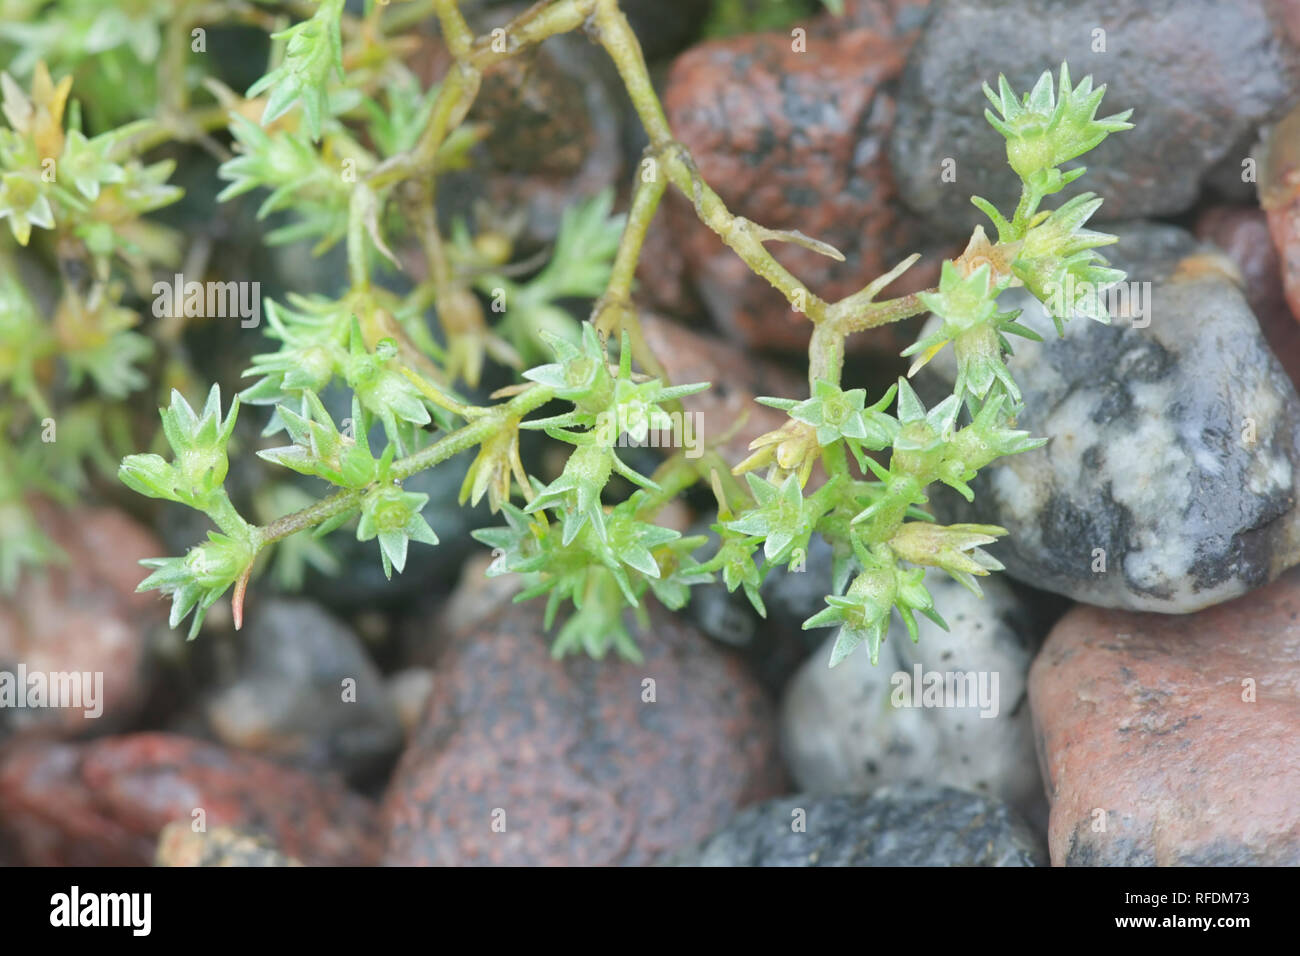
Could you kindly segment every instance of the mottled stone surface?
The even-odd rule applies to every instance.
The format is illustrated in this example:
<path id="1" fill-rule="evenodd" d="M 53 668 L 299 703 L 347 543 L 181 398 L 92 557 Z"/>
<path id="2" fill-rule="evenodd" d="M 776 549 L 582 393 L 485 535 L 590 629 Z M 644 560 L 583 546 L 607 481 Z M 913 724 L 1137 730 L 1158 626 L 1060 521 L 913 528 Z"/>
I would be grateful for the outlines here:
<path id="1" fill-rule="evenodd" d="M 1109 611 L 1078 605 L 1056 626 L 1030 672 L 1030 698 L 1052 808 L 1049 839 L 1053 864 L 1075 865 L 1300 865 L 1300 748 L 1296 734 L 1300 718 L 1300 574 L 1294 570 L 1251 596 L 1184 617 Z"/>
<path id="2" fill-rule="evenodd" d="M 781 791 L 771 708 L 738 663 L 679 620 L 655 609 L 650 630 L 637 638 L 646 663 L 571 658 L 555 663 L 548 654 L 551 635 L 541 634 L 538 604 L 515 605 L 471 632 L 452 636 L 439 660 L 429 707 L 391 782 L 384 808 L 388 864 L 474 865 L 643 864 L 670 848 L 703 838 L 724 823 L 738 807 Z M 654 702 L 644 701 L 646 679 L 653 680 Z"/>
<path id="3" fill-rule="evenodd" d="M 1006 163 L 1005 141 L 983 118 L 988 102 L 980 86 L 1004 73 L 1017 92 L 1028 91 L 1042 71 L 1068 60 L 1075 83 L 1087 73 L 1108 86 L 1100 116 L 1133 108 L 1136 128 L 1110 138 L 1086 156 L 1087 187 L 1107 198 L 1098 217 L 1116 219 L 1171 214 L 1191 208 L 1204 175 L 1261 124 L 1287 108 L 1296 93 L 1297 46 L 1282 24 L 1281 7 L 1264 0 L 997 0 L 937 0 L 903 74 L 894 134 L 887 145 L 900 192 L 906 202 L 940 228 L 964 236 L 981 217 L 968 202 L 971 194 L 983 196 L 1004 210 L 1015 209 L 1020 181 Z M 956 182 L 944 182 L 940 176 L 945 158 L 956 162 Z M 1093 50 L 1103 40 L 1105 52 Z"/>
<path id="4" fill-rule="evenodd" d="M 664 861 L 677 866 L 1045 866 L 1047 857 L 1037 836 L 1010 808 L 990 798 L 947 787 L 916 783 L 883 787 L 868 795 L 801 795 L 769 801 L 740 813 L 730 824 L 695 848 L 677 852 Z"/>
<path id="5" fill-rule="evenodd" d="M 1259 164 L 1259 200 L 1266 212 L 1268 224 L 1275 249 L 1286 299 L 1293 317 L 1300 317 L 1300 107 L 1293 110 L 1269 131 Z M 1300 11 L 1295 16 L 1300 21 Z"/>
<path id="6" fill-rule="evenodd" d="M 107 731 L 119 727 L 139 709 L 148 693 L 148 630 L 166 620 L 166 606 L 153 594 L 136 594 L 136 587 L 147 572 L 137 561 L 166 553 L 155 537 L 121 513 L 110 509 L 55 507 L 47 503 L 34 503 L 39 524 L 66 556 L 68 561 L 24 573 L 13 596 L 0 597 L 0 670 L 17 677 L 19 664 L 30 674 L 82 673 L 82 686 L 94 696 L 97 679 L 100 683 L 97 705 L 103 714 L 89 718 L 86 707 L 11 708 L 0 704 L 0 741 L 10 734 L 66 737 Z"/>
<path id="7" fill-rule="evenodd" d="M 306 600 L 268 599 L 252 604 L 240 641 L 240 659 L 236 677 L 215 691 L 203 709 L 213 732 L 224 744 L 310 769 L 333 770 L 352 777 L 375 773 L 397 754 L 402 740 L 401 725 L 380 673 L 350 629 Z"/>
<path id="8" fill-rule="evenodd" d="M 770 243 L 767 249 L 816 294 L 831 301 L 857 290 L 926 243 L 918 222 L 899 205 L 885 150 L 894 116 L 893 82 L 901 70 L 910 36 L 888 20 L 873 27 L 840 25 L 826 19 L 810 25 L 804 51 L 797 50 L 789 32 L 764 33 L 708 42 L 690 49 L 673 64 L 664 93 L 664 105 L 675 135 L 692 153 L 701 174 L 734 213 L 770 228 L 795 229 L 837 247 L 847 259 L 841 263 L 792 244 Z M 658 225 L 684 260 L 684 269 L 725 334 L 758 348 L 799 350 L 807 345 L 811 324 L 763 279 L 759 278 L 698 219 L 688 199 L 670 194 Z M 853 343 L 895 353 L 907 344 L 911 324 L 905 322 L 855 337 Z M 897 292 L 923 288 L 933 277 L 935 258 L 898 281 Z M 641 269 L 652 276 L 645 285 L 654 291 L 654 252 Z"/>
<path id="9" fill-rule="evenodd" d="M 979 475 L 973 506 L 951 494 L 935 495 L 937 509 L 946 520 L 978 520 L 1010 529 L 996 551 L 1010 573 L 1026 583 L 1099 606 L 1182 614 L 1224 601 L 1264 584 L 1300 558 L 1297 545 L 1296 485 L 1300 475 L 1300 398 L 1266 343 L 1223 255 L 1172 226 L 1119 227 L 1120 243 L 1106 250 L 1112 263 L 1129 271 L 1130 301 L 1114 299 L 1112 326 L 1075 318 L 1060 340 L 1040 305 L 1027 296 L 1007 296 L 1007 305 L 1026 309 L 1020 320 L 1047 338 L 1044 344 L 1018 340 L 1009 365 L 1025 396 L 1020 426 L 1051 440 L 1044 449 L 1000 460 Z M 935 376 L 956 377 L 950 348 L 932 363 Z"/>
<path id="10" fill-rule="evenodd" d="M 181 821 L 189 827 L 201 809 L 206 827 L 229 826 L 268 837 L 286 853 L 310 865 L 366 865 L 375 863 L 379 849 L 376 809 L 370 801 L 349 792 L 335 780 L 286 769 L 262 759 L 189 738 L 159 733 L 140 733 L 77 745 L 48 742 L 17 742 L 0 751 L 0 831 L 26 865 L 142 866 L 153 862 L 159 835 L 168 822 Z"/>
<path id="11" fill-rule="evenodd" d="M 486 124 L 488 135 L 477 149 L 486 165 L 450 174 L 438 194 L 441 213 L 471 214 L 475 199 L 487 198 L 500 213 L 525 213 L 525 238 L 544 243 L 554 239 L 564 210 L 576 202 L 620 183 L 623 166 L 623 91 L 608 56 L 579 32 L 551 37 L 547 42 L 488 68 L 467 120 Z M 483 36 L 529 6 L 526 2 L 488 10 L 471 17 L 473 28 Z"/>
<path id="12" fill-rule="evenodd" d="M 195 832 L 190 824 L 178 821 L 165 826 L 160 836 L 155 865 L 166 867 L 273 867 L 302 866 L 299 862 L 284 855 L 266 837 L 244 833 L 230 827 L 218 827 L 205 832 Z"/>
<path id="13" fill-rule="evenodd" d="M 980 582 L 985 594 L 981 600 L 945 574 L 928 574 L 927 585 L 951 630 L 946 632 L 927 619 L 918 617 L 919 642 L 914 645 L 897 617 L 874 667 L 865 651 L 855 652 L 834 668 L 828 666 L 833 636 L 804 663 L 787 688 L 780 714 L 782 756 L 800 790 L 819 793 L 867 793 L 886 783 L 911 780 L 947 785 L 999 798 L 1033 819 L 1045 819 L 1043 789 L 1037 766 L 1026 688 L 1028 669 L 1040 636 L 1008 585 L 994 576 Z M 927 682 L 952 677 L 953 698 L 926 695 Z"/>
<path id="14" fill-rule="evenodd" d="M 1300 324 L 1295 319 L 1288 306 L 1282 280 L 1281 263 L 1270 234 L 1268 218 L 1264 210 L 1251 206 L 1215 206 L 1206 210 L 1198 217 L 1195 230 L 1198 237 L 1216 245 L 1237 268 L 1237 279 L 1271 349 L 1278 358 L 1294 384 L 1300 387 Z"/>

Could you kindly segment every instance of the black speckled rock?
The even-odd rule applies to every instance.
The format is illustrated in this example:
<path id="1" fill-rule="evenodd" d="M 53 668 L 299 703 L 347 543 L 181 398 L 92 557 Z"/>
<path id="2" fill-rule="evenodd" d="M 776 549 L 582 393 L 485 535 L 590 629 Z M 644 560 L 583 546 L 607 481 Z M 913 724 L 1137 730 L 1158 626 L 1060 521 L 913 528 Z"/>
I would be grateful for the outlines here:
<path id="1" fill-rule="evenodd" d="M 1106 252 L 1113 264 L 1128 271 L 1134 294 L 1127 311 L 1116 297 L 1111 327 L 1075 318 L 1060 339 L 1036 300 L 1008 295 L 1006 304 L 1026 308 L 1020 320 L 1045 336 L 1045 344 L 1018 341 L 1009 365 L 1024 393 L 1026 408 L 1019 425 L 1052 441 L 1043 449 L 1001 460 L 978 476 L 973 506 L 950 494 L 934 496 L 941 519 L 995 523 L 1011 531 L 994 549 L 1010 574 L 1032 585 L 1102 607 L 1184 614 L 1230 599 L 1267 582 L 1300 560 L 1300 520 L 1295 507 L 1300 476 L 1300 398 L 1268 347 L 1223 255 L 1175 227 L 1138 225 L 1117 230 L 1121 241 Z M 932 363 L 934 374 L 953 380 L 955 369 L 950 348 Z"/>
<path id="2" fill-rule="evenodd" d="M 962 0 L 938 0 L 905 69 L 889 154 L 902 198 L 940 228 L 964 235 L 979 217 L 968 200 L 975 193 L 1010 211 L 1015 206 L 1020 184 L 1006 162 L 1005 141 L 984 119 L 983 80 L 995 86 L 1000 71 L 1018 92 L 1027 91 L 1044 68 L 1055 70 L 1067 59 L 1075 82 L 1088 73 L 1109 86 L 1100 115 L 1133 108 L 1136 128 L 1111 138 L 1087 156 L 1087 187 L 1108 198 L 1098 216 L 1121 219 L 1177 213 L 1192 206 L 1204 176 L 1258 126 L 1285 109 L 1295 96 L 1297 53 L 1281 23 L 1285 3 L 1266 0 Z M 945 158 L 956 160 L 956 183 L 943 181 L 940 175 Z"/>
<path id="3" fill-rule="evenodd" d="M 1007 806 L 991 799 L 952 788 L 917 783 L 884 787 L 867 796 L 797 796 L 769 801 L 739 813 L 728 826 L 692 849 L 678 852 L 664 862 L 679 866 L 1045 866 L 1047 854 L 1038 836 Z"/>

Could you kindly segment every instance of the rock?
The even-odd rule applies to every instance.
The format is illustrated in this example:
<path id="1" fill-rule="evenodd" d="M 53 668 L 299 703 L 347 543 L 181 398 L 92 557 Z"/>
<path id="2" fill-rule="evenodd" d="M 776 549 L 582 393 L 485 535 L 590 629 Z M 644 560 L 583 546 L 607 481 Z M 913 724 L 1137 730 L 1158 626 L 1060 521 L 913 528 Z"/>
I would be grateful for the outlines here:
<path id="1" fill-rule="evenodd" d="M 1272 242 L 1267 215 L 1259 208 L 1236 206 L 1215 206 L 1204 211 L 1197 219 L 1196 236 L 1217 245 L 1238 269 L 1240 286 L 1270 347 L 1295 385 L 1300 388 L 1300 327 L 1288 307 L 1282 281 L 1280 261 Z"/>
<path id="2" fill-rule="evenodd" d="M 439 211 L 441 218 L 475 215 L 476 201 L 487 200 L 500 215 L 525 214 L 523 238 L 535 244 L 554 240 L 564 209 L 621 182 L 623 170 L 623 93 L 617 74 L 604 51 L 578 33 L 553 36 L 547 42 L 487 68 L 466 122 L 485 124 L 487 136 L 476 148 L 476 161 L 470 168 L 440 176 Z M 472 28 L 482 37 L 529 7 L 524 2 L 465 11 Z M 452 62 L 442 48 L 430 61 L 431 82 L 441 82 Z"/>
<path id="3" fill-rule="evenodd" d="M 571 657 L 557 662 L 549 657 L 550 636 L 540 632 L 541 607 L 535 603 L 512 606 L 475 631 L 451 636 L 440 659 L 427 712 L 393 778 L 384 805 L 388 865 L 465 865 L 644 864 L 670 848 L 703 838 L 724 823 L 738 807 L 781 791 L 770 706 L 736 661 L 713 647 L 697 632 L 655 606 L 650 629 L 637 638 L 645 664 Z M 651 686 L 656 701 L 642 701 Z"/>
<path id="4" fill-rule="evenodd" d="M 925 618 L 919 618 L 920 642 L 914 645 L 897 617 L 875 667 L 866 653 L 854 653 L 833 669 L 828 663 L 833 636 L 801 668 L 788 687 L 780 712 L 782 754 L 799 790 L 818 793 L 868 793 L 887 782 L 918 780 L 960 788 L 1004 800 L 1030 819 L 1046 819 L 1043 789 L 1037 766 L 1030 713 L 1025 700 L 1028 669 L 1040 635 L 1033 632 L 1033 619 L 1021 606 L 1007 584 L 995 576 L 981 582 L 985 597 L 979 599 L 944 573 L 930 573 L 926 583 L 951 630 L 947 633 Z M 958 697 L 926 696 L 932 679 L 952 687 Z"/>
<path id="5" fill-rule="evenodd" d="M 993 799 L 948 787 L 914 783 L 883 787 L 868 795 L 801 795 L 772 800 L 741 812 L 727 826 L 695 848 L 676 853 L 664 862 L 679 866 L 1040 866 L 1048 862 L 1040 840 L 1011 809 Z M 801 822 L 806 830 L 795 830 Z"/>
<path id="6" fill-rule="evenodd" d="M 982 81 L 994 86 L 1002 72 L 1017 92 L 1027 92 L 1041 73 L 1068 60 L 1075 83 L 1088 73 L 1109 86 L 1100 116 L 1133 108 L 1136 128 L 1109 139 L 1087 155 L 1087 188 L 1106 198 L 1098 218 L 1126 219 L 1179 213 L 1195 204 L 1203 177 L 1253 130 L 1285 109 L 1296 95 L 1298 48 L 1283 26 L 1282 4 L 1253 0 L 1224 4 L 1214 0 L 1082 0 L 1068 4 L 1050 0 L 937 0 L 903 73 L 894 133 L 888 150 L 901 197 L 936 227 L 963 238 L 981 217 L 968 202 L 971 194 L 983 196 L 1001 209 L 1014 210 L 1021 185 L 1006 161 L 1005 140 L 985 121 Z M 956 183 L 940 178 L 945 159 L 955 160 Z"/>
<path id="7" fill-rule="evenodd" d="M 207 827 L 229 826 L 268 837 L 287 854 L 309 865 L 371 865 L 379 851 L 375 806 L 332 779 L 283 768 L 262 759 L 195 740 L 168 734 L 140 733 L 75 745 L 50 742 L 13 742 L 0 753 L 0 835 L 16 848 L 24 865 L 145 866 L 153 862 L 160 832 L 174 820 L 192 826 L 200 809 Z"/>
<path id="8" fill-rule="evenodd" d="M 1259 197 L 1266 214 L 1291 315 L 1300 321 L 1300 108 L 1293 110 L 1272 129 L 1267 137 L 1259 166 Z"/>
<path id="9" fill-rule="evenodd" d="M 0 672 L 12 681 L 13 701 L 0 690 L 0 741 L 9 735 L 70 737 L 119 729 L 139 711 L 149 693 L 149 632 L 166 620 L 166 606 L 153 594 L 137 594 L 135 588 L 146 573 L 137 561 L 165 553 L 155 537 L 121 513 L 112 509 L 56 507 L 46 501 L 33 504 L 40 526 L 66 556 L 67 561 L 23 574 L 13 597 L 0 597 Z M 57 683 L 79 693 L 79 706 L 29 707 L 37 681 L 52 693 Z M 56 675 L 69 675 L 67 684 Z"/>
<path id="10" fill-rule="evenodd" d="M 1249 596 L 1183 618 L 1076 607 L 1057 625 L 1031 669 L 1029 693 L 1051 805 L 1049 845 L 1054 865 L 1300 865 L 1300 755 L 1295 730 L 1300 721 L 1300 572 L 1294 571 Z"/>
<path id="11" fill-rule="evenodd" d="M 1098 606 L 1177 613 L 1198 610 L 1260 586 L 1300 559 L 1297 543 L 1296 483 L 1300 475 L 1300 398 L 1271 354 L 1222 254 L 1173 227 L 1141 225 L 1117 230 L 1121 241 L 1107 250 L 1108 259 L 1129 273 L 1129 282 L 1112 297 L 1112 326 L 1075 318 L 1060 340 L 1036 300 L 1008 295 L 1006 305 L 1025 307 L 1021 320 L 1048 339 L 1044 344 L 1018 341 L 1009 366 L 1023 391 L 1026 408 L 1019 426 L 1052 440 L 1041 450 L 1000 460 L 978 476 L 973 506 L 948 493 L 933 498 L 942 520 L 992 523 L 1010 529 L 995 551 L 1009 573 L 1028 584 Z M 932 364 L 947 390 L 956 373 L 950 348 Z"/>
<path id="12" fill-rule="evenodd" d="M 276 867 L 301 866 L 301 863 L 284 855 L 265 837 L 247 834 L 229 827 L 218 827 L 206 832 L 194 832 L 190 825 L 181 820 L 165 826 L 160 836 L 155 866 L 169 867 Z"/>
<path id="13" fill-rule="evenodd" d="M 271 598 L 253 604 L 242 636 L 237 676 L 214 693 L 204 707 L 212 732 L 224 744 L 307 769 L 336 771 L 348 777 L 363 778 L 383 769 L 399 753 L 403 731 L 381 674 L 350 629 L 308 601 Z"/>
<path id="14" fill-rule="evenodd" d="M 898 34 L 891 23 L 845 28 L 830 19 L 810 25 L 806 50 L 799 50 L 788 31 L 733 37 L 696 46 L 674 61 L 662 99 L 675 136 L 691 151 L 701 175 L 735 214 L 772 229 L 795 229 L 837 247 L 846 258 L 842 264 L 798 245 L 770 242 L 769 251 L 816 294 L 831 301 L 857 291 L 912 252 L 928 246 L 921 224 L 899 204 L 884 148 L 895 116 L 892 85 L 901 70 L 910 34 Z M 656 225 L 680 251 L 685 270 L 725 336 L 757 348 L 803 350 L 812 325 L 698 220 L 690 200 L 672 192 Z M 894 354 L 910 343 L 914 323 L 898 323 L 853 337 L 850 344 Z M 932 256 L 890 287 L 891 296 L 926 287 L 937 275 L 938 259 Z M 662 295 L 663 282 L 655 278 L 658 259 L 651 254 L 642 262 L 646 290 Z"/>
<path id="15" fill-rule="evenodd" d="M 411 667 L 394 674 L 388 679 L 387 686 L 389 698 L 397 713 L 404 734 L 408 736 L 416 730 L 427 705 L 429 696 L 432 692 L 434 676 L 429 668 Z"/>

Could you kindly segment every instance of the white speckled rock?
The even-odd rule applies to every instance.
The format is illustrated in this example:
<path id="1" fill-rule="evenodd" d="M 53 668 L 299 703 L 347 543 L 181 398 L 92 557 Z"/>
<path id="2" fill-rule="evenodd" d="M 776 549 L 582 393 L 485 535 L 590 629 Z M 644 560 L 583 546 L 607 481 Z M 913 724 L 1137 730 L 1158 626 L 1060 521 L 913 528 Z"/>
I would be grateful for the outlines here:
<path id="1" fill-rule="evenodd" d="M 934 496 L 940 519 L 996 523 L 1011 532 L 995 549 L 1010 574 L 1029 584 L 1102 607 L 1174 613 L 1191 612 L 1235 597 L 1269 581 L 1300 560 L 1300 521 L 1295 507 L 1300 470 L 1300 398 L 1264 339 L 1235 279 L 1235 269 L 1217 252 L 1176 227 L 1138 224 L 1116 229 L 1121 241 L 1104 251 L 1113 264 L 1129 272 L 1129 281 L 1151 284 L 1127 311 L 1114 300 L 1112 326 L 1075 318 L 1059 339 L 1042 307 L 1023 292 L 1003 300 L 1025 310 L 1020 320 L 1045 336 L 1043 345 L 1016 338 L 1010 364 L 1027 405 L 1019 425 L 1052 441 L 1042 450 L 1003 459 L 978 476 L 973 506 L 946 492 Z M 943 387 L 956 376 L 950 348 L 935 361 L 925 393 Z"/>
<path id="2" fill-rule="evenodd" d="M 800 668 L 787 689 L 781 710 L 781 746 L 786 765 L 801 789 L 813 792 L 868 792 L 889 781 L 920 780 L 957 787 L 1003 799 L 1033 820 L 1045 822 L 1047 806 L 1036 758 L 1032 725 L 1026 701 L 1028 670 L 1040 636 L 1009 586 L 994 576 L 981 582 L 985 595 L 981 600 L 941 572 L 930 572 L 926 583 L 951 630 L 947 632 L 918 615 L 919 643 L 913 644 L 897 617 L 874 668 L 865 652 L 854 653 L 834 669 L 828 666 L 831 639 Z M 921 689 L 929 673 L 974 674 L 988 692 L 984 708 L 976 700 L 963 707 L 907 706 L 926 701 L 923 693 L 912 694 L 918 665 L 922 668 Z"/>

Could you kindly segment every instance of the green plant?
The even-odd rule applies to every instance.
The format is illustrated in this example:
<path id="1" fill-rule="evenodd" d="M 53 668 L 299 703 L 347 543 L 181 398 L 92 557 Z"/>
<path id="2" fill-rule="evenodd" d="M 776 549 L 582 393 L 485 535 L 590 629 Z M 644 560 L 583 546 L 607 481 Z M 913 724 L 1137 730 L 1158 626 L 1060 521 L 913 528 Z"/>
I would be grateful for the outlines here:
<path id="1" fill-rule="evenodd" d="M 341 5 L 328 0 L 289 34 L 284 58 L 252 91 L 269 92 L 262 129 L 236 117 L 232 123 L 241 154 L 222 168 L 233 193 L 264 187 L 304 223 L 295 233 L 347 244 L 350 288 L 339 300 L 296 297 L 289 307 L 268 304 L 269 328 L 280 349 L 255 359 L 245 402 L 276 405 L 267 433 L 286 432 L 290 443 L 261 456 L 327 483 L 330 495 L 261 526 L 246 522 L 221 488 L 234 409 L 222 420 L 218 390 L 199 416 L 177 395 L 162 416 L 174 457 L 129 456 L 120 471 L 130 487 L 207 512 L 218 530 L 183 558 L 158 559 L 144 585 L 173 597 L 173 624 L 194 609 L 191 636 L 216 597 L 233 585 L 237 623 L 244 589 L 260 553 L 299 531 L 323 534 L 355 519 L 357 538 L 377 541 L 386 573 L 403 567 L 410 540 L 434 545 L 437 532 L 420 515 L 425 499 L 401 489 L 403 479 L 477 447 L 461 498 L 486 499 L 505 524 L 476 533 L 496 554 L 490 573 L 524 575 L 523 599 L 546 594 L 548 627 L 566 600 L 574 605 L 553 650 L 640 656 L 624 617 L 643 614 L 649 591 L 671 609 L 684 605 L 692 587 L 720 573 L 728 589 L 742 588 L 762 614 L 758 586 L 772 569 L 800 561 L 813 534 L 823 535 L 835 553 L 827 606 L 804 627 L 839 626 L 831 664 L 865 642 L 874 661 L 895 609 L 916 639 L 915 612 L 944 623 L 923 583 L 926 567 L 939 567 L 978 593 L 977 578 L 1001 566 L 982 549 L 1005 531 L 982 525 L 937 526 L 924 508 L 935 481 L 971 498 L 970 479 L 999 456 L 1029 451 L 1043 443 L 1015 427 L 1020 395 L 1004 361 L 1008 333 L 1035 337 L 998 306 L 999 294 L 1020 285 L 1052 304 L 1059 323 L 1078 313 L 1104 321 L 1096 287 L 1122 278 L 1095 250 L 1115 238 L 1082 228 L 1099 200 L 1085 194 L 1049 211 L 1039 205 L 1082 173 L 1060 168 L 1126 124 L 1126 115 L 1095 120 L 1102 90 L 1045 75 L 1023 99 L 1002 80 L 989 121 L 1006 137 L 1009 163 L 1022 179 L 1022 198 L 1010 220 L 977 197 L 999 232 L 994 243 L 977 227 L 963 255 L 944 264 L 938 288 L 888 300 L 877 297 L 917 259 L 916 255 L 837 303 L 820 300 L 766 251 L 768 241 L 797 242 L 837 258 L 837 251 L 800 233 L 766 229 L 730 213 L 671 134 L 634 36 L 615 0 L 559 0 L 534 6 L 504 27 L 504 38 L 474 37 L 454 0 L 432 1 L 454 63 L 427 107 L 412 107 L 409 92 L 386 102 L 424 117 L 419 133 L 378 156 L 350 131 L 375 121 L 375 109 L 350 111 L 368 77 L 340 71 L 341 42 L 377 42 L 348 27 Z M 554 262 L 527 288 L 493 272 L 505 260 L 490 237 L 463 226 L 450 244 L 440 235 L 433 212 L 438 171 L 465 161 L 463 124 L 485 68 L 552 35 L 584 26 L 612 57 L 651 142 L 618 241 L 580 254 L 562 233 Z M 701 219 L 812 322 L 807 397 L 763 399 L 789 415 L 786 425 L 754 442 L 752 456 L 731 469 L 712 446 L 687 456 L 680 400 L 707 385 L 670 384 L 642 334 L 631 296 L 633 275 L 648 224 L 669 184 L 690 197 Z M 876 398 L 842 382 L 846 336 L 928 311 L 942 319 L 942 327 L 907 351 L 922 365 L 951 342 L 960 372 L 954 394 L 927 410 L 904 378 Z M 515 299 L 539 323 L 558 294 L 597 295 L 590 319 L 577 330 L 561 319 L 540 334 L 553 360 L 530 369 L 492 405 L 470 405 L 455 387 L 476 381 L 484 353 L 507 357 L 537 346 L 518 328 L 490 329 L 473 288 Z M 704 561 L 693 556 L 704 542 L 655 524 L 657 512 L 690 484 L 709 482 L 718 501 L 720 548 Z M 392 235 L 413 237 L 424 255 L 428 275 L 402 300 L 370 282 Z M 634 471 L 617 453 L 621 435 L 643 436 L 649 428 L 672 428 L 678 450 L 649 476 Z M 519 431 L 532 429 L 572 448 L 561 473 L 548 483 L 527 472 L 519 452 Z M 353 391 L 351 428 L 332 420 L 319 393 L 339 381 Z M 611 235 L 602 204 L 567 223 L 589 238 Z M 437 308 L 445 345 L 435 345 L 421 321 L 429 303 Z M 616 475 L 635 490 L 614 500 Z M 558 401 L 559 413 L 528 417 Z"/>

